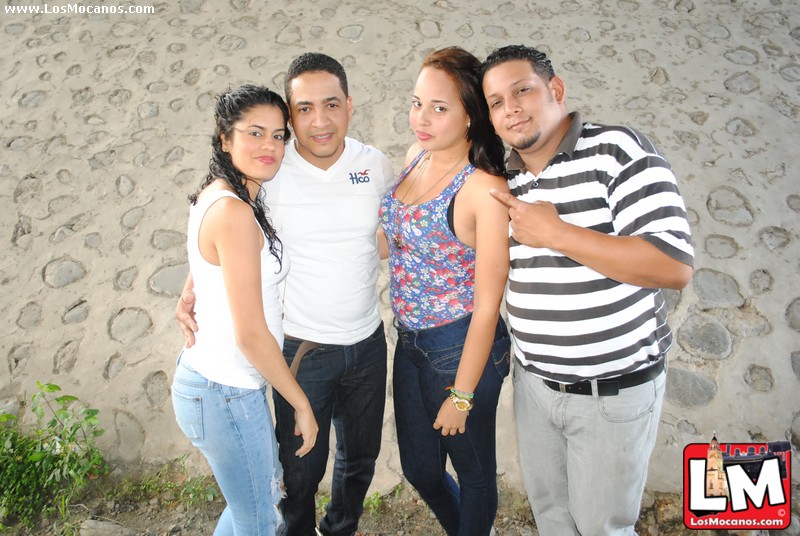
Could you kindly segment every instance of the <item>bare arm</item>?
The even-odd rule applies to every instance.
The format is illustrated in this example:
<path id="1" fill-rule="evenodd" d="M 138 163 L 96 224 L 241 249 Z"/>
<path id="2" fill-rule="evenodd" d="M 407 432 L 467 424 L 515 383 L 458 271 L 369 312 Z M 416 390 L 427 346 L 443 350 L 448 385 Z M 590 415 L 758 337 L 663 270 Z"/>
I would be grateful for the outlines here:
<path id="1" fill-rule="evenodd" d="M 459 194 L 459 209 L 464 210 L 468 216 L 474 219 L 474 235 L 458 237 L 475 248 L 476 253 L 474 295 L 474 307 L 454 385 L 457 390 L 470 393 L 474 392 L 483 373 L 493 345 L 500 307 L 507 279 L 509 267 L 508 234 L 508 212 L 492 199 L 489 193 L 490 188 L 508 191 L 504 179 L 482 174 L 471 178 Z M 457 410 L 450 400 L 444 401 L 433 427 L 442 430 L 443 435 L 463 433 L 465 429 L 467 414 Z M 478 399 L 474 399 L 475 405 L 482 402 Z"/>
<path id="2" fill-rule="evenodd" d="M 377 243 L 379 255 L 380 259 L 388 259 L 389 255 L 389 245 L 388 240 L 381 224 L 380 226 L 379 224 L 377 232 Z"/>
<path id="3" fill-rule="evenodd" d="M 669 288 L 680 289 L 686 286 L 691 279 L 693 271 L 692 267 L 671 257 L 639 236 L 614 236 L 573 225 L 562 220 L 553 204 L 541 201 L 526 203 L 505 192 L 493 191 L 492 195 L 507 208 L 511 221 L 512 235 L 515 240 L 531 247 L 552 249 L 614 280 L 646 288 Z"/>
<path id="4" fill-rule="evenodd" d="M 203 231 L 207 228 L 222 270 L 232 316 L 237 345 L 250 362 L 273 387 L 292 405 L 296 413 L 296 429 L 303 437 L 303 444 L 295 455 L 302 456 L 311 450 L 315 444 L 318 428 L 309 401 L 290 371 L 276 340 L 269 331 L 264 317 L 261 288 L 261 270 L 260 253 L 262 246 L 263 235 L 255 222 L 250 207 L 242 202 L 228 198 L 217 201 L 208 211 L 201 228 L 201 241 Z"/>

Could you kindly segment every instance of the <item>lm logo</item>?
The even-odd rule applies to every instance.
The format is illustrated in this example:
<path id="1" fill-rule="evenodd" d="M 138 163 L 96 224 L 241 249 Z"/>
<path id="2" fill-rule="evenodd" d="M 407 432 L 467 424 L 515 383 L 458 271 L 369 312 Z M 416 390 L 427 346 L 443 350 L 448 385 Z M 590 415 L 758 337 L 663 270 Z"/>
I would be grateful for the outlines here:
<path id="1" fill-rule="evenodd" d="M 370 182 L 370 178 L 368 174 L 370 169 L 365 169 L 364 171 L 352 172 L 348 175 L 352 185 L 354 185 L 362 183 L 366 183 Z"/>
<path id="2" fill-rule="evenodd" d="M 791 444 L 787 441 L 745 444 L 719 444 L 715 435 L 709 444 L 689 444 L 684 450 L 684 523 L 689 529 L 760 528 L 783 529 L 791 524 L 790 477 Z"/>

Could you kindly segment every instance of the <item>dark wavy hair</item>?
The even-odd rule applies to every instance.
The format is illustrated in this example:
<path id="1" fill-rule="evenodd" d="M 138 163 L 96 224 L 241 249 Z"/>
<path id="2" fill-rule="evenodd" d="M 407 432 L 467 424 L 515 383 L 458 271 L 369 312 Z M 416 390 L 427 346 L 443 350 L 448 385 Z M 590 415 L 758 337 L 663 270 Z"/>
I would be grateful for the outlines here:
<path id="1" fill-rule="evenodd" d="M 505 171 L 504 166 L 505 149 L 501 140 L 496 134 L 490 120 L 488 106 L 482 89 L 481 76 L 481 63 L 474 55 L 459 47 L 454 46 L 433 51 L 426 55 L 421 68 L 430 67 L 444 71 L 456 85 L 462 104 L 469 117 L 470 122 L 467 133 L 467 139 L 471 144 L 469 160 L 475 167 L 493 175 L 503 176 Z"/>
<path id="2" fill-rule="evenodd" d="M 497 65 L 510 61 L 517 60 L 521 60 L 529 62 L 535 73 L 548 82 L 556 75 L 551 62 L 545 53 L 534 48 L 521 45 L 509 45 L 494 50 L 483 63 L 481 70 L 481 79 L 485 76 L 486 72 Z"/>
<path id="3" fill-rule="evenodd" d="M 325 72 L 334 75 L 339 80 L 339 84 L 345 96 L 349 96 L 347 76 L 343 66 L 335 59 L 325 54 L 317 52 L 308 52 L 299 56 L 292 61 L 288 69 L 284 85 L 285 94 L 287 102 L 291 102 L 291 83 L 294 79 L 303 74 L 309 72 Z"/>
<path id="4" fill-rule="evenodd" d="M 274 228 L 266 215 L 267 210 L 261 195 L 257 195 L 255 200 L 251 198 L 246 186 L 247 178 L 233 163 L 229 153 L 222 150 L 221 136 L 230 139 L 233 135 L 234 125 L 241 117 L 255 106 L 264 105 L 272 106 L 280 110 L 283 116 L 285 134 L 284 143 L 288 142 L 290 135 L 288 128 L 289 114 L 288 108 L 280 95 L 263 86 L 246 84 L 219 94 L 216 99 L 215 112 L 215 128 L 211 138 L 212 152 L 208 173 L 202 182 L 198 191 L 189 196 L 190 202 L 194 205 L 200 192 L 213 181 L 218 178 L 226 181 L 239 198 L 251 206 L 257 222 L 268 240 L 270 253 L 282 264 L 282 250 L 281 243 Z"/>

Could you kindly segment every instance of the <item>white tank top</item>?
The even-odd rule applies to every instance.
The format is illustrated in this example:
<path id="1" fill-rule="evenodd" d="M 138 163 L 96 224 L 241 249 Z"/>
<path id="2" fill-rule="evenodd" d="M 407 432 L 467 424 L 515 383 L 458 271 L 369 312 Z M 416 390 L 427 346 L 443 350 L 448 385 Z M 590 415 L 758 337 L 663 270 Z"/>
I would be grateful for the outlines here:
<path id="1" fill-rule="evenodd" d="M 224 197 L 240 198 L 228 191 L 208 192 L 190 208 L 187 237 L 188 260 L 194 283 L 196 321 L 199 328 L 195 335 L 196 341 L 194 346 L 183 350 L 182 361 L 211 381 L 230 386 L 244 388 L 259 388 L 265 384 L 265 380 L 239 349 L 236 344 L 234 327 L 221 267 L 210 263 L 203 258 L 199 248 L 199 232 L 202 221 L 211 204 Z M 279 348 L 283 346 L 283 334 L 280 292 L 278 286 L 285 277 L 289 266 L 289 256 L 282 252 L 282 265 L 269 250 L 269 239 L 265 237 L 265 243 L 261 253 L 261 289 L 265 319 L 270 332 L 277 341 Z"/>

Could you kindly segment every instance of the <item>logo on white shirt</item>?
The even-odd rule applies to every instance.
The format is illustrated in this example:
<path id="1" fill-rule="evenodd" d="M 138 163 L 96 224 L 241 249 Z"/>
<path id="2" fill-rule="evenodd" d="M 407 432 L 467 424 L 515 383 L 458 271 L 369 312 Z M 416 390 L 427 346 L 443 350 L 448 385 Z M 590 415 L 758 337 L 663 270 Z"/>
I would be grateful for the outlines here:
<path id="1" fill-rule="evenodd" d="M 353 185 L 370 182 L 369 169 L 365 169 L 364 171 L 350 172 L 349 177 L 350 180 Z"/>

